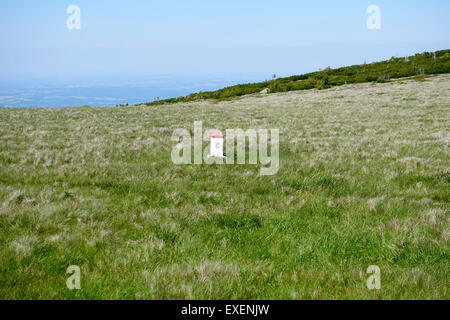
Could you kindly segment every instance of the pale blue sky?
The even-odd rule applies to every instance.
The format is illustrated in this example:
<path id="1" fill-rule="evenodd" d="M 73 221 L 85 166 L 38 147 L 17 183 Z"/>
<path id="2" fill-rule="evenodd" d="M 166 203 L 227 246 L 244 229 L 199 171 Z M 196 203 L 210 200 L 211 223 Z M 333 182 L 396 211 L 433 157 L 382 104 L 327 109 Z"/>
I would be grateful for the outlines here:
<path id="1" fill-rule="evenodd" d="M 1 0 L 0 5 L 0 61 L 1 79 L 142 79 L 155 76 L 172 76 L 210 77 L 232 79 L 262 79 L 272 74 L 287 75 L 303 73 L 330 66 L 334 67 L 383 59 L 395 55 L 406 55 L 418 52 L 450 48 L 450 1 L 446 0 L 369 0 L 314 1 L 286 0 L 269 1 L 261 0 L 229 0 L 225 1 L 203 0 L 18 0 Z M 367 7 L 374 4 L 382 9 L 382 30 L 367 30 Z M 81 10 L 81 30 L 67 30 L 67 7 L 72 4 L 78 5 Z"/>

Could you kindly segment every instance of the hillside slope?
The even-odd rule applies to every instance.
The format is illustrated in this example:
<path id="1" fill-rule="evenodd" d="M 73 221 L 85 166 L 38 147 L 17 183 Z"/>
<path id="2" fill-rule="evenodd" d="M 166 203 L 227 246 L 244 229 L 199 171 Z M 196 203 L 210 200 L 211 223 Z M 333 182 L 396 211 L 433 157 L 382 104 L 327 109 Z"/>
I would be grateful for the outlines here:
<path id="1" fill-rule="evenodd" d="M 202 92 L 196 93 L 183 97 L 154 101 L 146 104 L 149 105 L 158 105 L 168 103 L 195 101 L 205 99 L 227 100 L 237 97 L 249 94 L 258 93 L 264 90 L 268 92 L 286 92 L 300 90 L 306 90 L 314 88 L 321 89 L 325 89 L 346 84 L 372 82 L 388 82 L 392 79 L 407 77 L 421 77 L 434 74 L 450 73 L 450 50 L 443 50 L 435 52 L 426 52 L 409 57 L 397 58 L 393 57 L 389 60 L 368 64 L 356 65 L 334 69 L 328 68 L 324 70 L 307 74 L 275 79 L 263 82 L 237 85 L 225 88 L 215 91 Z"/>

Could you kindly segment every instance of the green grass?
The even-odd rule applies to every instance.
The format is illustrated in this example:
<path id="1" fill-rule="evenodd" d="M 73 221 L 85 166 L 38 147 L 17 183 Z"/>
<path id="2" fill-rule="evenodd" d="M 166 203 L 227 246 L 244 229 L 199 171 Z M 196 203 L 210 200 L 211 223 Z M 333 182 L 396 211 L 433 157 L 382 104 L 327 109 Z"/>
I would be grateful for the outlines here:
<path id="1" fill-rule="evenodd" d="M 159 107 L 40 109 L 0 109 L 0 299 L 354 299 L 449 299 L 449 145 L 450 75 L 441 75 L 419 81 L 409 80 L 379 84 L 355 84 L 323 90 L 308 90 L 219 102 L 211 101 L 171 104 Z M 175 128 L 192 129 L 194 121 L 203 120 L 204 128 L 280 128 L 280 169 L 275 176 L 260 176 L 258 165 L 175 165 L 171 163 L 172 133 Z M 66 268 L 77 264 L 81 269 L 81 290 L 70 291 L 66 287 Z M 381 291 L 367 290 L 368 265 L 378 265 L 381 269 Z"/>
<path id="2" fill-rule="evenodd" d="M 413 78 L 418 81 L 423 81 L 427 76 L 435 74 L 450 73 L 450 50 L 442 50 L 435 52 L 426 52 L 405 58 L 397 58 L 393 57 L 389 60 L 368 64 L 349 66 L 336 69 L 328 68 L 324 70 L 301 75 L 275 79 L 257 83 L 242 84 L 224 88 L 216 91 L 194 93 L 187 96 L 155 101 L 146 104 L 150 106 L 171 103 L 196 101 L 206 99 L 213 99 L 219 101 L 229 101 L 233 98 L 245 95 L 259 93 L 263 90 L 268 89 L 270 93 L 279 92 L 286 92 L 300 90 L 306 90 L 314 88 L 321 89 L 325 89 L 346 84 L 372 82 L 376 82 L 381 83 L 388 82 L 392 79 L 405 78 Z"/>

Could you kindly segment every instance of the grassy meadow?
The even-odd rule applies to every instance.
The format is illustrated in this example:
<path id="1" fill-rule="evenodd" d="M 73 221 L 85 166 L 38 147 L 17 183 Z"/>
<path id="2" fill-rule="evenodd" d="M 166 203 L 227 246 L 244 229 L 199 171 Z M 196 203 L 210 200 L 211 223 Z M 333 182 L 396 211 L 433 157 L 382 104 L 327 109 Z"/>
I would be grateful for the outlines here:
<path id="1" fill-rule="evenodd" d="M 0 108 L 0 299 L 449 299 L 450 273 L 449 158 L 450 120 L 450 74 L 413 79 L 401 79 L 385 83 L 360 83 L 337 86 L 324 90 L 317 89 L 241 96 L 228 101 L 205 100 L 173 104 L 111 108 L 23 109 Z M 259 176 L 260 165 L 174 165 L 171 160 L 172 133 L 177 127 L 192 130 L 194 121 L 203 121 L 203 127 L 225 130 L 229 128 L 280 129 L 280 168 L 275 176 Z M 66 287 L 67 267 L 75 264 L 81 268 L 81 290 L 70 290 Z M 381 271 L 381 290 L 369 290 L 366 285 L 369 265 L 378 265 Z"/>

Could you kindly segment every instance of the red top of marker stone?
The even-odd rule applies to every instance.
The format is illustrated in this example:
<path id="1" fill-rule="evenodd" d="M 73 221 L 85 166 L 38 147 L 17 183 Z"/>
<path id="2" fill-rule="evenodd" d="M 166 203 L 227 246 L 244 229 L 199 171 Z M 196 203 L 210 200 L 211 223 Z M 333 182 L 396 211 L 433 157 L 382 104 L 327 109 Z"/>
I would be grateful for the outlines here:
<path id="1" fill-rule="evenodd" d="M 212 134 L 212 138 L 223 138 L 223 135 L 217 134 L 213 135 Z"/>

